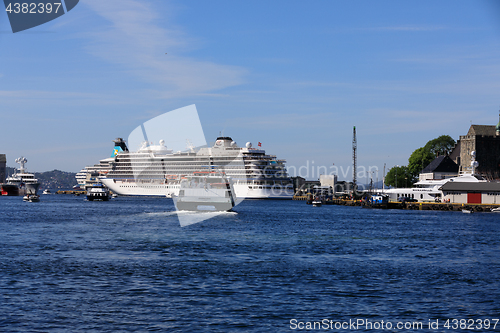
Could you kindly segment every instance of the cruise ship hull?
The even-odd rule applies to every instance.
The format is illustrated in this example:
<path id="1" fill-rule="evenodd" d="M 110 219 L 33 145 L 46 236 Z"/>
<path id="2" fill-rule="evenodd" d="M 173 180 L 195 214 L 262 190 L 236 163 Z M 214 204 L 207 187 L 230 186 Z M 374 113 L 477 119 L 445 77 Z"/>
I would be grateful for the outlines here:
<path id="1" fill-rule="evenodd" d="M 17 185 L 13 184 L 2 184 L 1 187 L 1 195 L 8 196 L 19 196 L 19 188 Z"/>
<path id="2" fill-rule="evenodd" d="M 30 183 L 26 184 L 21 184 L 23 185 L 15 184 L 2 184 L 1 187 L 1 195 L 10 196 L 23 196 L 28 194 L 32 194 L 36 195 L 39 187 L 41 183 Z"/>
<path id="3" fill-rule="evenodd" d="M 174 185 L 154 183 L 150 183 L 138 185 L 136 182 L 130 181 L 125 182 L 109 179 L 102 177 L 104 178 L 100 178 L 101 182 L 113 192 L 119 195 L 130 196 L 158 196 L 165 197 L 178 196 L 179 192 L 179 185 Z M 233 184 L 235 194 L 238 199 L 291 199 L 293 196 L 293 189 L 290 187 L 281 187 L 277 186 L 265 188 L 259 188 L 259 186 L 250 186 L 246 184 Z"/>

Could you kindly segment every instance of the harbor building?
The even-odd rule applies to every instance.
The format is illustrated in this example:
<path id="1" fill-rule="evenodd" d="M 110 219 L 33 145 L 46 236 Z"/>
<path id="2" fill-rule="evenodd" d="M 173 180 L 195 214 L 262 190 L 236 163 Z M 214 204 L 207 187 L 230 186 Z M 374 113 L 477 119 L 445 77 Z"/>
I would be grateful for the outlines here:
<path id="1" fill-rule="evenodd" d="M 327 187 L 335 188 L 335 186 L 337 182 L 337 176 L 335 175 L 320 175 L 320 179 L 319 180 L 322 187 Z"/>
<path id="2" fill-rule="evenodd" d="M 453 182 L 451 181 L 446 183 L 439 188 L 443 193 L 444 202 L 468 204 L 500 204 L 500 183 L 496 182 L 479 182 L 475 183 L 467 182 Z"/>
<path id="3" fill-rule="evenodd" d="M 6 175 L 6 155 L 4 154 L 0 154 L 0 183 L 5 183 Z"/>

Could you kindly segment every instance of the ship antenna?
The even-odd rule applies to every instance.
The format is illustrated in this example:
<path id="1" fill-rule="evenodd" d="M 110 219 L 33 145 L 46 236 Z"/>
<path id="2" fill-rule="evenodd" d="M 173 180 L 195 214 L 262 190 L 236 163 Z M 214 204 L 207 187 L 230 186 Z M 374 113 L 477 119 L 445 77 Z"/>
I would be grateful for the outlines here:
<path id="1" fill-rule="evenodd" d="M 25 168 L 25 164 L 27 161 L 28 160 L 24 157 L 20 157 L 15 160 L 16 163 L 20 164 L 20 169 L 18 170 L 22 173 L 24 173 Z"/>
<path id="2" fill-rule="evenodd" d="M 356 188 L 357 176 L 356 178 L 357 172 L 357 156 L 356 152 L 357 148 L 356 129 L 355 125 L 353 128 L 353 129 L 352 152 L 353 150 L 353 195 Z"/>
<path id="3" fill-rule="evenodd" d="M 189 139 L 186 139 L 186 148 L 190 150 L 191 152 L 195 152 L 194 149 L 195 147 Z"/>

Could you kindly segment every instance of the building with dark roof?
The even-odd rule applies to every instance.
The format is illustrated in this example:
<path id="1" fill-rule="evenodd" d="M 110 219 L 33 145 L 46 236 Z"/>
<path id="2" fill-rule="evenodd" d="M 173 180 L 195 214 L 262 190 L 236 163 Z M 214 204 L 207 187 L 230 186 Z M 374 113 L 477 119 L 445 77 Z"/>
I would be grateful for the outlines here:
<path id="1" fill-rule="evenodd" d="M 419 180 L 439 179 L 443 179 L 458 176 L 459 166 L 447 155 L 442 155 L 437 157 L 423 169 L 419 176 Z"/>

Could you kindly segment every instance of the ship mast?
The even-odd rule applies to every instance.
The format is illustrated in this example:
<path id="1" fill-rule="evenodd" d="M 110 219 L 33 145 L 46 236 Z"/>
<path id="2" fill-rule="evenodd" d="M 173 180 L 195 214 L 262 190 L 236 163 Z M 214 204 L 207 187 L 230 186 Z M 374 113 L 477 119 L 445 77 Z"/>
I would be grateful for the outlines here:
<path id="1" fill-rule="evenodd" d="M 356 188 L 357 178 L 356 179 L 357 171 L 357 157 L 356 152 L 357 148 L 356 129 L 355 125 L 353 128 L 353 129 L 352 152 L 353 150 L 353 192 L 354 192 Z"/>

